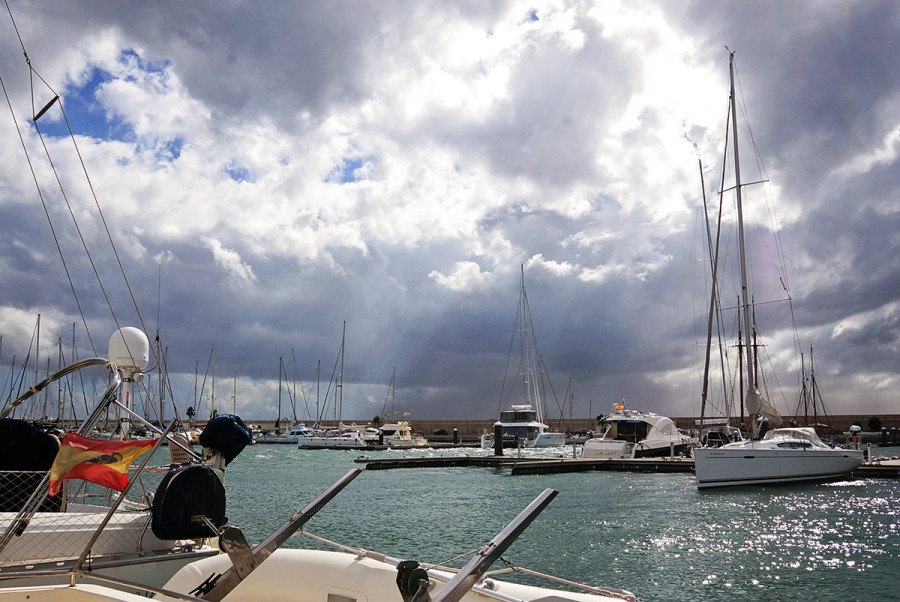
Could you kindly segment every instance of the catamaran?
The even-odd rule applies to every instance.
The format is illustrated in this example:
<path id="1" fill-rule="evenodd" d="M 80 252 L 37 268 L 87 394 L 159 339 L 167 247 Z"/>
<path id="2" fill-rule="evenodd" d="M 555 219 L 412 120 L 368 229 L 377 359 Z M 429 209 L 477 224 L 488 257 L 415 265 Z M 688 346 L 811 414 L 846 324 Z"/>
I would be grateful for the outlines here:
<path id="1" fill-rule="evenodd" d="M 565 435 L 560 432 L 553 432 L 544 421 L 546 402 L 539 380 L 537 365 L 537 354 L 524 280 L 524 265 L 520 265 L 521 277 L 521 288 L 519 308 L 519 314 L 522 318 L 520 334 L 522 352 L 520 377 L 524 388 L 524 403 L 511 404 L 508 409 L 500 412 L 499 422 L 502 426 L 502 447 L 551 447 L 565 445 Z M 494 431 L 482 433 L 480 444 L 482 448 L 491 448 L 495 447 Z"/>

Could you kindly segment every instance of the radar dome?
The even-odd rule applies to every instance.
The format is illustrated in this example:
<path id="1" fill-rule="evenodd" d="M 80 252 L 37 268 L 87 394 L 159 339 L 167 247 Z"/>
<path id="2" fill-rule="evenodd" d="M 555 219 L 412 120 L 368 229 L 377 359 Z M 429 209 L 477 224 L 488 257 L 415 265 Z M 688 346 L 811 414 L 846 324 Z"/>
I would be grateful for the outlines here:
<path id="1" fill-rule="evenodd" d="M 109 340 L 108 360 L 121 369 L 143 370 L 149 364 L 150 345 L 147 337 L 142 330 L 134 327 L 125 327 L 116 331 Z"/>

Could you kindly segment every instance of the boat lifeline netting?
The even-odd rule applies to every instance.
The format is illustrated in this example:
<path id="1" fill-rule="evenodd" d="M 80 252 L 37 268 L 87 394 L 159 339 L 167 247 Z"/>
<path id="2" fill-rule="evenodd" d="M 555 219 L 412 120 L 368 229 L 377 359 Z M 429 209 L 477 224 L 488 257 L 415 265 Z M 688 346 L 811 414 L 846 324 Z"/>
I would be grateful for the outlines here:
<path id="1" fill-rule="evenodd" d="M 90 547 L 87 557 L 91 560 L 123 558 L 152 551 L 172 551 L 193 548 L 196 544 L 194 540 L 178 541 L 157 539 L 150 528 L 152 497 L 169 466 L 145 470 L 132 485 L 127 498 L 119 504 L 94 542 L 90 543 L 121 493 L 83 481 L 66 481 L 59 495 L 47 498 L 33 514 L 23 510 L 36 491 L 46 491 L 45 471 L 0 471 L 0 571 L 8 571 L 18 567 L 50 563 L 59 566 L 76 561 Z"/>

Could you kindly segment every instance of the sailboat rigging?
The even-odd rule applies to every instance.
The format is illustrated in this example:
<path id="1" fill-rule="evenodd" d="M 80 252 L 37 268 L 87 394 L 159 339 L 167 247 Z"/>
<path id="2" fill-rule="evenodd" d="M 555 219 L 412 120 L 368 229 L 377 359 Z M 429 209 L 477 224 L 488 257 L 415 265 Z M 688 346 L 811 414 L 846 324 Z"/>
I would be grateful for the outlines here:
<path id="1" fill-rule="evenodd" d="M 378 441 L 382 444 L 398 448 L 421 447 L 427 446 L 428 442 L 423 435 L 414 434 L 409 421 L 411 412 L 404 412 L 401 420 L 394 417 L 398 414 L 395 408 L 396 398 L 396 367 L 394 367 L 392 373 L 389 389 L 385 399 L 382 415 L 391 418 L 378 428 Z M 385 413 L 388 398 L 392 399 L 390 412 Z"/>
<path id="2" fill-rule="evenodd" d="M 746 344 L 739 344 L 742 363 L 741 379 L 746 379 L 744 405 L 751 419 L 752 439 L 731 442 L 718 447 L 702 447 L 694 450 L 696 481 L 699 488 L 836 479 L 848 475 L 862 463 L 862 451 L 835 448 L 824 444 L 812 428 L 768 428 L 772 424 L 780 427 L 783 423 L 781 415 L 763 395 L 760 381 L 758 356 L 759 346 L 756 337 L 754 301 L 750 292 L 749 269 L 746 247 L 739 151 L 736 100 L 734 80 L 734 52 L 729 54 L 730 87 L 730 115 L 733 141 L 732 156 L 734 167 L 740 274 L 740 330 L 746 338 Z"/>
<path id="3" fill-rule="evenodd" d="M 353 424 L 347 425 L 342 422 L 343 389 L 344 357 L 346 345 L 346 320 L 342 327 L 342 336 L 340 350 L 335 364 L 334 393 L 334 406 L 335 418 L 338 428 L 327 432 L 310 433 L 299 437 L 298 442 L 298 447 L 307 449 L 312 448 L 326 449 L 331 448 L 340 448 L 363 449 L 369 446 L 370 442 L 377 441 L 377 429 Z M 323 410 L 323 414 L 327 412 L 327 405 L 328 391 L 325 392 L 326 406 Z"/>
<path id="4" fill-rule="evenodd" d="M 524 389 L 524 400 L 520 403 L 513 403 L 505 410 L 501 410 L 499 420 L 502 425 L 503 447 L 515 447 L 519 445 L 527 447 L 547 447 L 565 445 L 565 435 L 560 432 L 553 432 L 544 421 L 546 410 L 546 402 L 543 389 L 540 385 L 537 365 L 538 357 L 524 279 L 524 265 L 520 265 L 521 281 L 520 297 L 518 315 L 521 319 L 520 339 L 521 365 L 519 376 Z M 494 448 L 494 432 L 485 432 L 481 438 L 481 448 Z"/>

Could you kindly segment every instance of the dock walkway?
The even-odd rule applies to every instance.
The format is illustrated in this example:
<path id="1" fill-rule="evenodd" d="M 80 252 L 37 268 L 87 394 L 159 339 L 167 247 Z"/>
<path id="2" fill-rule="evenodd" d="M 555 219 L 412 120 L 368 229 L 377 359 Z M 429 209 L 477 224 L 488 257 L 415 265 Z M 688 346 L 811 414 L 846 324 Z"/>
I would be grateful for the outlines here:
<path id="1" fill-rule="evenodd" d="M 403 458 L 370 458 L 362 456 L 355 461 L 366 465 L 366 470 L 377 470 L 409 468 L 462 467 L 472 466 L 477 467 L 510 468 L 512 476 L 523 475 L 552 474 L 591 471 L 610 471 L 672 473 L 692 473 L 694 469 L 693 459 L 681 457 L 667 458 L 607 459 L 556 458 L 539 459 L 504 456 L 446 456 Z M 862 465 L 852 475 L 857 478 L 900 478 L 900 460 L 888 459 Z"/>

